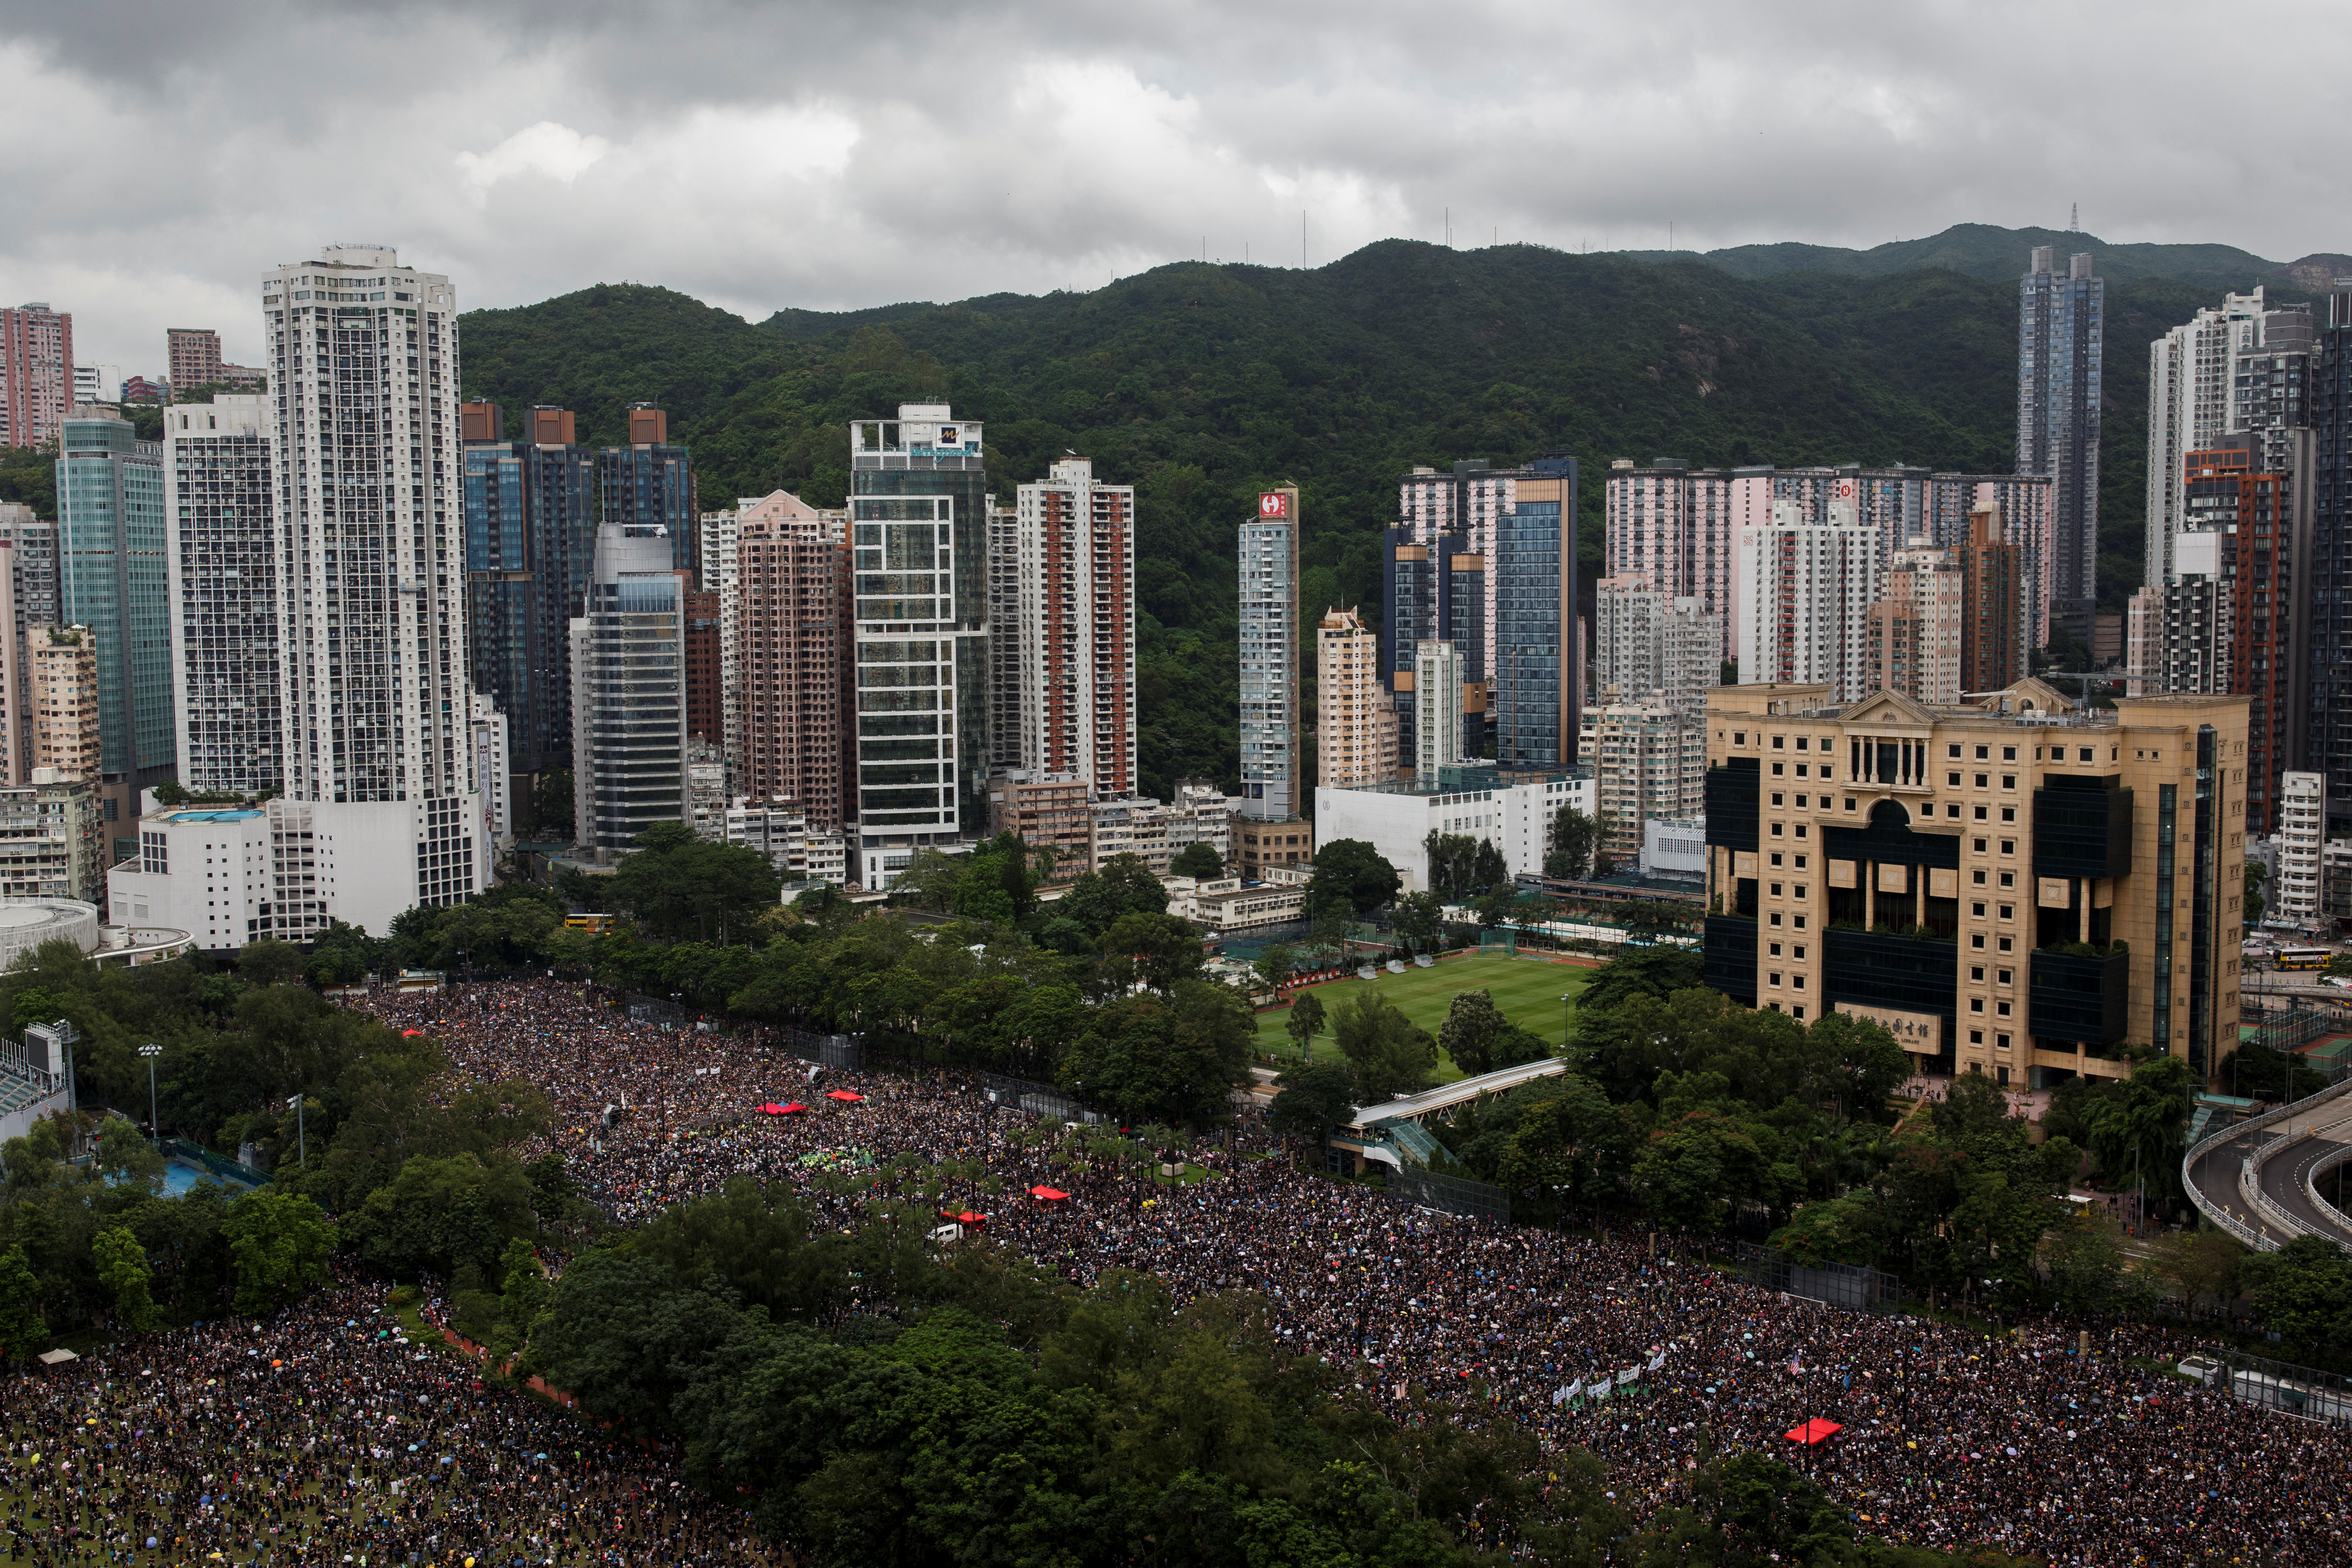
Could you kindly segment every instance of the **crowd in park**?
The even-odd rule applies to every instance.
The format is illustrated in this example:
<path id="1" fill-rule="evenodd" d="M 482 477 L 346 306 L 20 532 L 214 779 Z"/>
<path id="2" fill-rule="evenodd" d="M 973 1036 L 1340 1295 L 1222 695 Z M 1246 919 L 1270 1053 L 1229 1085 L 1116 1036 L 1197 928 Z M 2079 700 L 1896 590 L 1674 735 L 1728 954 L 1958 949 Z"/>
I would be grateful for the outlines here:
<path id="1" fill-rule="evenodd" d="M 0 1502 L 5 1561 L 53 1566 L 87 1563 L 321 1564 L 608 1563 L 761 1564 L 782 1561 L 752 1535 L 743 1511 L 682 1485 L 674 1452 L 624 1440 L 552 1408 L 486 1385 L 463 1361 L 423 1345 L 387 1305 L 383 1283 L 354 1277 L 340 1278 L 278 1312 L 163 1331 L 60 1367 L 12 1377 L 0 1410 Z"/>
<path id="2" fill-rule="evenodd" d="M 2114 1089 L 2052 1096 L 2032 1134 L 1998 1091 L 1965 1081 L 1895 1126 L 1907 1060 L 1878 1029 L 1732 1007 L 1672 948 L 1620 957 L 1582 990 L 1565 1069 L 1435 1124 L 1437 1164 L 1517 1193 L 1518 1226 L 1425 1212 L 1319 1171 L 1321 1131 L 1352 1108 L 1427 1085 L 1442 1051 L 1465 1072 L 1549 1054 L 1482 992 L 1465 992 L 1433 1032 L 1354 983 L 1290 1021 L 1338 1050 L 1286 1072 L 1271 1112 L 1233 1098 L 1258 1037 L 1240 994 L 1200 976 L 1198 937 L 1154 908 L 1143 878 L 1089 872 L 1048 914 L 1008 849 L 958 868 L 943 928 L 821 906 L 757 916 L 758 943 L 728 945 L 746 913 L 699 902 L 690 846 L 637 857 L 646 928 L 581 938 L 528 892 L 406 919 L 395 946 L 468 979 L 444 991 L 318 996 L 320 954 L 249 951 L 234 978 L 176 965 L 101 972 L 64 950 L 0 980 L 8 1012 L 80 1025 L 86 1078 L 127 1105 L 154 1070 L 163 1124 L 277 1165 L 259 1193 L 164 1192 L 154 1151 L 85 1121 L 8 1143 L 0 1189 L 0 1339 L 14 1354 L 52 1329 L 111 1327 L 116 1346 L 9 1384 L 5 1414 L 20 1549 L 35 1562 L 242 1560 L 1021 1563 L 1049 1541 L 1070 1561 L 1444 1563 L 1486 1549 L 1552 1562 L 1923 1568 L 1943 1549 L 2075 1563 L 2345 1561 L 2352 1512 L 2344 1435 L 2250 1408 L 2168 1370 L 2193 1345 L 2153 1313 L 2153 1278 L 2060 1203 L 2079 1160 L 2107 1173 L 2177 1166 L 2178 1066 L 2158 1058 Z M 2352 1287 L 2339 1258 L 2240 1257 L 2199 1237 L 2163 1256 L 2189 1304 L 2242 1298 L 2296 1344 L 2345 1343 Z M 1738 1221 L 1803 1262 L 1881 1263 L 1976 1317 L 1843 1313 L 1741 1282 L 1694 1250 Z M 486 1347 L 481 1365 L 394 1331 L 392 1282 L 421 1281 L 425 1318 Z M 817 1068 L 798 1029 L 865 1035 L 868 1066 Z M 559 1414 L 508 1384 L 533 1375 L 579 1402 Z M 385 953 L 320 943 L 331 963 L 386 973 Z M 633 1018 L 621 987 L 679 999 Z M 184 1422 L 136 1421 L 169 1388 Z"/>
<path id="3" fill-rule="evenodd" d="M 2083 1354 L 2073 1332 L 2029 1328 L 1999 1339 L 1925 1319 L 1853 1314 L 1786 1299 L 1656 1251 L 1646 1232 L 1604 1228 L 1586 1237 L 1414 1212 L 1367 1189 L 1297 1174 L 1275 1139 L 1244 1131 L 1193 1155 L 1184 1181 L 1166 1182 L 1094 1131 L 1046 1129 L 958 1074 L 818 1073 L 772 1044 L 627 1023 L 611 1001 L 575 986 L 543 981 L 470 987 L 453 996 L 382 997 L 371 1005 L 393 1026 L 432 1031 L 462 1073 L 540 1084 L 556 1110 L 551 1139 L 580 1182 L 625 1224 L 745 1177 L 796 1188 L 816 1230 L 852 1222 L 868 1194 L 855 1174 L 913 1159 L 946 1169 L 940 1211 L 980 1215 L 989 1240 L 1080 1286 L 1129 1269 L 1185 1296 L 1257 1292 L 1286 1349 L 1343 1368 L 1373 1398 L 1409 1410 L 1434 1399 L 1474 1417 L 1507 1412 L 1557 1454 L 1584 1446 L 1607 1466 L 1608 1490 L 1638 1519 L 1685 1501 L 1686 1477 L 1713 1457 L 1743 1447 L 1790 1454 L 1870 1532 L 1927 1545 L 1991 1544 L 2017 1554 L 2100 1564 L 2210 1559 L 2332 1563 L 2352 1551 L 2352 1445 L 2340 1430 L 2264 1414 L 2168 1373 L 2187 1342 L 2153 1328 L 2102 1330 Z M 1817 1417 L 1843 1429 L 1818 1449 L 1790 1443 L 1782 1434 Z"/>

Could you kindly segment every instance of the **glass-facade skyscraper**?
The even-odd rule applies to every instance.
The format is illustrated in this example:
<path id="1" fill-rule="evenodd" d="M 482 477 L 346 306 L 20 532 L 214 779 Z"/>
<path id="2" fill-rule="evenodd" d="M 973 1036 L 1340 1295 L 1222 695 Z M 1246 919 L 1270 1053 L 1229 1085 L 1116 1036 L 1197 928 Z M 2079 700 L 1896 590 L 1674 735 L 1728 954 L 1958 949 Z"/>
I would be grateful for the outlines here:
<path id="1" fill-rule="evenodd" d="M 1578 740 L 1581 649 L 1577 637 L 1573 550 L 1576 467 L 1574 458 L 1539 459 L 1534 471 L 1546 477 L 1517 479 L 1510 500 L 1492 521 L 1488 570 L 1495 581 L 1495 662 L 1489 677 L 1488 710 L 1497 764 L 1507 770 L 1553 769 L 1573 762 Z"/>
<path id="2" fill-rule="evenodd" d="M 699 519 L 689 449 L 668 442 L 666 411 L 640 403 L 627 410 L 627 445 L 602 449 L 597 456 L 597 487 L 601 510 L 598 522 L 634 528 L 662 527 L 671 540 L 675 569 L 690 574 L 699 571 Z"/>
<path id="3" fill-rule="evenodd" d="M 944 402 L 899 405 L 897 419 L 852 422 L 850 510 L 853 631 L 857 713 L 856 810 L 859 826 L 852 874 L 866 889 L 883 889 L 907 868 L 918 848 L 957 843 L 963 826 L 984 822 L 990 758 L 989 713 L 991 656 L 986 572 L 989 500 L 982 425 L 956 419 Z"/>
<path id="4" fill-rule="evenodd" d="M 2055 272 L 2054 247 L 2037 247 L 2032 251 L 2031 270 L 2021 279 L 2017 460 L 2019 474 L 2049 476 L 2053 480 L 2049 579 L 2051 625 L 2090 646 L 2096 598 L 2100 402 L 2104 322 L 2104 280 L 2094 276 L 2089 253 L 2074 255 L 2063 276 Z"/>
<path id="5" fill-rule="evenodd" d="M 520 441 L 502 439 L 502 413 L 495 404 L 469 404 L 462 406 L 468 643 L 474 689 L 492 697 L 509 724 L 509 769 L 525 773 L 572 765 L 572 709 L 568 624 L 585 603 L 596 536 L 596 458 L 576 442 L 572 413 L 543 405 L 528 411 Z"/>
<path id="6" fill-rule="evenodd" d="M 599 527 L 583 615 L 571 620 L 575 832 L 579 847 L 607 865 L 635 847 L 638 836 L 658 822 L 684 822 L 687 710 L 684 607 L 685 584 L 674 567 L 674 543 L 661 526 L 606 524 Z"/>
<path id="7" fill-rule="evenodd" d="M 1419 467 L 1400 480 L 1400 522 L 1385 533 L 1381 665 L 1398 720 L 1400 759 L 1419 755 L 1416 649 L 1423 640 L 1444 639 L 1455 645 L 1463 683 L 1462 750 L 1482 757 L 1491 741 L 1498 764 L 1519 771 L 1571 766 L 1578 747 L 1583 655 L 1577 631 L 1574 516 L 1577 468 L 1574 458 L 1548 455 L 1523 468 L 1497 469 L 1482 458 L 1456 462 L 1448 472 Z"/>
<path id="8" fill-rule="evenodd" d="M 131 853 L 140 790 L 171 777 L 176 759 L 172 668 L 166 491 L 160 444 L 137 441 L 131 426 L 111 415 L 65 419 L 57 479 L 59 613 L 65 623 L 89 626 L 96 637 L 102 757 L 101 808 L 118 852 Z"/>

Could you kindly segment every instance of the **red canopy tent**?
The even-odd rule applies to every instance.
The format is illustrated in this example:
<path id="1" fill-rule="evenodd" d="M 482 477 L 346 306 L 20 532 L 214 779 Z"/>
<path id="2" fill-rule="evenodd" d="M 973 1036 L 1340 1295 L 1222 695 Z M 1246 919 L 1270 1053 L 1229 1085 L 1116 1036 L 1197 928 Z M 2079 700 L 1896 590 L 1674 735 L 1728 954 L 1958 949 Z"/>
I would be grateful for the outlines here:
<path id="1" fill-rule="evenodd" d="M 781 1107 L 781 1114 L 790 1115 L 806 1113 L 807 1108 L 800 1102 L 790 1102 Z"/>
<path id="2" fill-rule="evenodd" d="M 1042 1184 L 1029 1188 L 1030 1195 L 1042 1202 L 1050 1203 L 1064 1201 L 1071 1195 L 1065 1192 Z"/>
<path id="3" fill-rule="evenodd" d="M 953 1211 L 942 1209 L 937 1212 L 940 1219 L 955 1223 L 973 1230 L 985 1231 L 987 1215 L 971 1211 Z"/>
<path id="4" fill-rule="evenodd" d="M 787 1108 L 774 1102 L 767 1102 L 761 1105 L 758 1109 L 761 1113 L 772 1116 L 780 1116 L 785 1114 Z"/>
<path id="5" fill-rule="evenodd" d="M 402 1032 L 403 1037 L 415 1037 L 423 1036 L 425 1031 L 415 1029 L 406 1029 Z"/>
<path id="6" fill-rule="evenodd" d="M 825 1097 L 831 1100 L 845 1103 L 862 1102 L 866 1097 L 854 1092 L 841 1089 L 828 1091 Z"/>
<path id="7" fill-rule="evenodd" d="M 1817 1446 L 1843 1429 L 1841 1425 L 1823 1418 L 1811 1418 L 1784 1434 L 1787 1440 L 1807 1447 Z"/>

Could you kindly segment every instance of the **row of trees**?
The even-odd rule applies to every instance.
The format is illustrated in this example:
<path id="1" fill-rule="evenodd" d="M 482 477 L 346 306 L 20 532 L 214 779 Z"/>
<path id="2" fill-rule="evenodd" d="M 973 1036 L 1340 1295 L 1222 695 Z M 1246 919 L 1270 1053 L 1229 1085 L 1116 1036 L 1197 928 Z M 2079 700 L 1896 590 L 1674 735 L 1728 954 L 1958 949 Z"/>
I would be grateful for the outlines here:
<path id="1" fill-rule="evenodd" d="M 70 942 L 47 944 L 0 980 L 12 1020 L 70 1018 L 82 1034 L 76 1058 L 85 1097 L 142 1109 L 149 1103 L 149 1064 L 137 1047 L 155 1042 L 153 1096 L 163 1128 L 230 1154 L 248 1146 L 276 1177 L 268 1188 L 233 1197 L 209 1183 L 175 1196 L 163 1190 L 163 1158 L 121 1117 L 46 1120 L 0 1149 L 0 1342 L 12 1356 L 47 1348 L 40 1336 L 104 1321 L 133 1329 L 268 1307 L 316 1279 L 332 1246 L 341 1245 L 404 1277 L 426 1268 L 467 1283 L 490 1276 L 516 1237 L 583 1237 L 586 1214 L 557 1158 L 522 1166 L 512 1151 L 547 1128 L 545 1098 L 523 1082 L 452 1089 L 438 1046 L 333 1005 L 299 982 L 301 957 L 262 943 L 237 977 L 207 973 L 198 959 L 127 969 L 93 967 Z M 93 1156 L 71 1162 L 69 1142 Z"/>
<path id="2" fill-rule="evenodd" d="M 578 1392 L 586 1413 L 679 1442 L 697 1484 L 751 1498 L 761 1528 L 835 1563 L 992 1564 L 1027 1562 L 1039 1541 L 1070 1562 L 1467 1564 L 1508 1553 L 1582 1568 L 1611 1562 L 1650 1567 L 1948 1568 L 1954 1558 L 1867 1538 L 1820 1487 L 1760 1454 L 1720 1459 L 1703 1445 L 1686 1500 L 1637 1529 L 1587 1452 L 1538 1453 L 1533 1435 L 1478 1385 L 1441 1392 L 1408 1384 L 1404 1411 L 1383 1410 L 1361 1392 L 1361 1367 L 1286 1351 L 1263 1296 L 1220 1290 L 1181 1304 L 1163 1280 L 1118 1272 L 1080 1289 L 984 1246 L 941 1257 L 922 1239 L 950 1184 L 990 1182 L 980 1165 L 929 1165 L 906 1157 L 865 1189 L 863 1222 L 845 1229 L 812 1227 L 788 1190 L 742 1180 L 578 1258 L 551 1289 L 526 1266 L 481 1313 L 530 1314 L 523 1368 Z M 1982 1552 L 1971 1568 L 2022 1568 Z"/>

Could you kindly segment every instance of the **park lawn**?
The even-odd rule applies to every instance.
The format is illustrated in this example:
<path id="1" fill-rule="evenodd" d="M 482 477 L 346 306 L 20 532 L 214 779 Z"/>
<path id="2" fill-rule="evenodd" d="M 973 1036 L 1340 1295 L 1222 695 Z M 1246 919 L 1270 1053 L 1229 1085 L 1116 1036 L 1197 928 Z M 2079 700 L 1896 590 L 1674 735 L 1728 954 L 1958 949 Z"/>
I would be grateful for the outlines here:
<path id="1" fill-rule="evenodd" d="M 1412 1021 L 1436 1037 L 1455 994 L 1486 988 L 1505 1017 L 1556 1046 L 1566 1044 L 1567 1006 L 1560 997 L 1579 994 L 1596 970 L 1584 966 L 1496 955 L 1446 960 L 1427 970 L 1409 966 L 1402 975 L 1382 971 L 1375 981 L 1347 980 L 1313 988 L 1327 1009 L 1349 988 L 1369 983 L 1386 993 Z M 1279 1058 L 1296 1060 L 1295 1047 L 1286 1032 L 1287 1007 L 1257 1015 L 1260 1047 Z M 1441 1052 L 1435 1074 L 1440 1082 L 1454 1081 L 1465 1075 Z M 1337 1055 L 1328 1029 L 1314 1041 L 1318 1059 Z"/>

